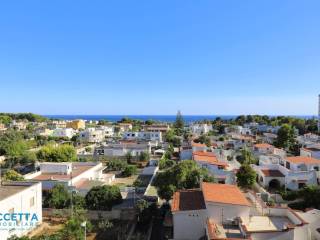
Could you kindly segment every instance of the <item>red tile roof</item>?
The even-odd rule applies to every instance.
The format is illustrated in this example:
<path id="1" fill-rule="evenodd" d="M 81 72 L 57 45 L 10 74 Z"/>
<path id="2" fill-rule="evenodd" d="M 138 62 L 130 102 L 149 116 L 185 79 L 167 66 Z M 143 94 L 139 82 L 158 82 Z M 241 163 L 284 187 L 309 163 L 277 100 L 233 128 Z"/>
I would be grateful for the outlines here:
<path id="1" fill-rule="evenodd" d="M 206 209 L 206 208 L 202 192 L 200 189 L 193 189 L 191 190 L 181 190 L 174 193 L 173 197 L 171 210 L 172 212 L 177 211 L 184 211 L 197 210 Z"/>
<path id="2" fill-rule="evenodd" d="M 254 147 L 257 148 L 274 148 L 274 146 L 266 143 L 261 143 L 259 144 L 255 144 Z"/>
<path id="3" fill-rule="evenodd" d="M 228 166 L 228 164 L 224 162 L 219 161 L 216 157 L 214 153 L 210 152 L 206 152 L 196 151 L 197 152 L 193 152 L 193 160 L 198 161 L 205 162 L 209 164 L 220 166 Z"/>
<path id="4" fill-rule="evenodd" d="M 204 144 L 198 143 L 194 142 L 193 142 L 190 144 L 194 147 L 208 147 Z"/>
<path id="5" fill-rule="evenodd" d="M 243 193 L 240 190 L 237 186 L 233 185 L 223 184 L 209 183 L 203 182 L 202 185 L 202 189 L 205 201 L 208 202 L 221 203 L 226 204 L 237 205 L 250 206 L 250 204 Z"/>
<path id="6" fill-rule="evenodd" d="M 315 158 L 303 156 L 298 156 L 294 157 L 287 157 L 286 160 L 291 163 L 298 164 L 302 163 L 305 164 L 320 164 L 320 160 L 315 159 Z"/>
<path id="7" fill-rule="evenodd" d="M 260 170 L 263 172 L 264 176 L 271 177 L 284 177 L 284 176 L 279 170 L 275 170 L 263 169 L 264 170 Z"/>

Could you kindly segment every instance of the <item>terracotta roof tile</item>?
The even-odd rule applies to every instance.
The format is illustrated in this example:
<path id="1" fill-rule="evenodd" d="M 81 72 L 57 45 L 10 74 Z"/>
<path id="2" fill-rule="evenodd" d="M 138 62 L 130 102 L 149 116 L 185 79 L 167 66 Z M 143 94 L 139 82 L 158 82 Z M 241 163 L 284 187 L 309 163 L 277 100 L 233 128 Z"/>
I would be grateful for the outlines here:
<path id="1" fill-rule="evenodd" d="M 274 146 L 266 143 L 261 143 L 259 144 L 255 144 L 254 147 L 257 148 L 274 148 Z"/>
<path id="2" fill-rule="evenodd" d="M 194 147 L 208 147 L 204 144 L 198 143 L 194 142 L 193 142 L 190 144 Z"/>
<path id="3" fill-rule="evenodd" d="M 301 163 L 306 164 L 320 164 L 320 160 L 315 159 L 315 158 L 303 156 L 298 156 L 294 157 L 287 157 L 286 160 L 291 163 L 297 164 Z"/>
<path id="4" fill-rule="evenodd" d="M 274 170 L 265 169 L 261 170 L 265 176 L 272 177 L 284 177 L 284 175 L 278 170 Z"/>
<path id="5" fill-rule="evenodd" d="M 223 184 L 210 183 L 203 182 L 202 187 L 204 198 L 206 202 L 210 202 L 228 204 L 237 205 L 250 206 L 250 204 L 243 193 L 240 190 L 237 186 L 233 185 Z"/>
<path id="6" fill-rule="evenodd" d="M 177 211 L 186 211 L 195 210 L 206 209 L 206 208 L 202 192 L 200 189 L 195 189 L 191 190 L 181 190 L 174 193 L 172 202 L 172 206 L 171 208 L 172 212 Z"/>
<path id="7" fill-rule="evenodd" d="M 228 164 L 224 162 L 219 161 L 216 157 L 214 153 L 210 152 L 206 152 L 196 151 L 197 152 L 193 152 L 193 160 L 198 161 L 205 162 L 209 164 L 221 166 L 228 166 Z"/>

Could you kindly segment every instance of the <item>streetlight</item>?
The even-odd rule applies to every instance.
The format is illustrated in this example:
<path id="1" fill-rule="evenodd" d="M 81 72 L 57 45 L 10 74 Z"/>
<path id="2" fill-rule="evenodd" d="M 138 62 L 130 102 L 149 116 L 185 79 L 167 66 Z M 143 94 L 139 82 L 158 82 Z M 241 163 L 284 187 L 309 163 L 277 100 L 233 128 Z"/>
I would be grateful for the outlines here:
<path id="1" fill-rule="evenodd" d="M 86 240 L 86 221 L 85 221 L 81 223 L 81 227 L 85 228 L 84 229 L 84 240 Z"/>

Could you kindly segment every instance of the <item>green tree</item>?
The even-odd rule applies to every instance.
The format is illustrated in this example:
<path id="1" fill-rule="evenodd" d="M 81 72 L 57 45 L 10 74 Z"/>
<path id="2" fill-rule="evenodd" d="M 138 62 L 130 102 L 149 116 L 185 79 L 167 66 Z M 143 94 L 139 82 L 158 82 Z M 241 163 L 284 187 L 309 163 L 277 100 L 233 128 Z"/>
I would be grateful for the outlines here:
<path id="1" fill-rule="evenodd" d="M 65 185 L 61 184 L 56 184 L 49 192 L 47 196 L 44 201 L 45 201 L 45 205 L 51 208 L 61 209 L 66 208 L 68 208 L 70 205 L 71 195 Z"/>
<path id="2" fill-rule="evenodd" d="M 125 158 L 128 164 L 131 164 L 133 160 L 133 156 L 130 150 L 129 153 L 128 151 L 125 155 Z"/>
<path id="3" fill-rule="evenodd" d="M 159 169 L 161 170 L 169 168 L 175 165 L 177 163 L 173 160 L 168 159 L 164 157 L 160 159 L 159 162 Z"/>
<path id="4" fill-rule="evenodd" d="M 144 162 L 151 160 L 150 159 L 150 154 L 147 152 L 141 152 L 139 155 L 139 161 Z"/>
<path id="5" fill-rule="evenodd" d="M 75 148 L 70 145 L 65 144 L 57 146 L 49 145 L 48 145 L 41 148 L 37 153 L 37 158 L 42 161 L 55 162 L 64 162 L 77 161 L 77 156 Z"/>
<path id="6" fill-rule="evenodd" d="M 136 174 L 137 172 L 137 167 L 134 165 L 127 165 L 122 172 L 122 176 L 127 177 L 129 177 Z"/>
<path id="7" fill-rule="evenodd" d="M 256 181 L 256 174 L 255 172 L 250 165 L 246 164 L 242 164 L 240 168 L 236 175 L 237 177 L 237 182 L 240 187 L 245 188 L 252 188 L 254 184 Z"/>
<path id="8" fill-rule="evenodd" d="M 241 155 L 239 156 L 237 156 L 237 160 L 242 164 L 256 164 L 258 162 L 256 158 L 254 156 L 251 151 L 246 148 L 245 148 L 241 150 Z"/>
<path id="9" fill-rule="evenodd" d="M 214 176 L 210 175 L 207 169 L 201 168 L 197 165 L 195 161 L 187 160 L 182 162 L 162 172 L 158 173 L 154 180 L 153 184 L 154 184 L 158 191 L 158 195 L 163 199 L 167 200 L 171 198 L 173 193 L 175 190 L 184 189 L 199 188 L 201 180 L 208 182 L 214 182 Z"/>
<path id="10" fill-rule="evenodd" d="M 204 135 L 199 136 L 198 138 L 194 140 L 194 142 L 204 144 L 209 147 L 211 144 L 210 138 L 206 135 L 202 134 Z"/>
<path id="11" fill-rule="evenodd" d="M 100 186 L 94 187 L 86 194 L 85 199 L 87 208 L 91 210 L 111 210 L 113 205 L 119 204 L 122 202 L 122 198 L 119 187 L 117 186 L 111 186 L 103 185 L 105 186 Z"/>
<path id="12" fill-rule="evenodd" d="M 113 159 L 115 160 L 109 160 L 106 165 L 107 165 L 108 169 L 115 171 L 121 171 L 125 169 L 127 165 L 128 165 L 126 161 L 118 159 Z"/>
<path id="13" fill-rule="evenodd" d="M 174 123 L 174 127 L 177 129 L 183 130 L 184 126 L 184 120 L 180 111 L 178 111 L 176 117 L 176 119 Z"/>
<path id="14" fill-rule="evenodd" d="M 3 177 L 5 181 L 23 181 L 24 179 L 24 177 L 20 174 L 18 173 L 14 170 L 8 170 L 4 175 L 4 177 Z"/>
<path id="15" fill-rule="evenodd" d="M 296 137 L 295 128 L 288 124 L 283 124 L 279 130 L 278 131 L 277 135 L 277 139 L 275 143 L 276 146 L 287 150 L 291 150 L 294 146 L 296 143 Z"/>
<path id="16" fill-rule="evenodd" d="M 85 212 L 81 210 L 80 211 L 76 211 L 75 214 L 68 219 L 63 228 L 60 232 L 61 239 L 66 240 L 83 240 L 85 232 L 84 231 L 83 223 L 87 224 L 86 225 L 87 232 L 90 232 L 92 228 L 91 222 L 87 220 L 85 216 Z"/>

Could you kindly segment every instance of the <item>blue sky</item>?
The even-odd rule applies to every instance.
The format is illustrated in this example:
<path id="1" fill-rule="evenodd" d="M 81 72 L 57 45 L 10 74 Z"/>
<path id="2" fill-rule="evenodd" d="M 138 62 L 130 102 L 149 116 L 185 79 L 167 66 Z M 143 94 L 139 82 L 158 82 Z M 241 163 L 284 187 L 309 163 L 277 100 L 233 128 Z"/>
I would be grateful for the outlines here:
<path id="1" fill-rule="evenodd" d="M 317 96 L 320 92 L 320 1 L 272 0 L 265 1 L 247 0 L 211 0 L 189 1 L 185 0 L 137 1 L 112 0 L 104 1 L 36 1 L 1 1 L 0 8 L 0 112 L 33 112 L 43 114 L 175 114 L 178 108 L 185 114 L 317 114 Z"/>

